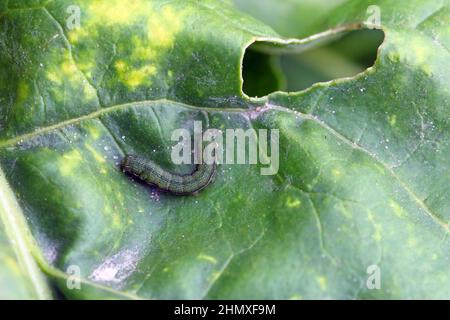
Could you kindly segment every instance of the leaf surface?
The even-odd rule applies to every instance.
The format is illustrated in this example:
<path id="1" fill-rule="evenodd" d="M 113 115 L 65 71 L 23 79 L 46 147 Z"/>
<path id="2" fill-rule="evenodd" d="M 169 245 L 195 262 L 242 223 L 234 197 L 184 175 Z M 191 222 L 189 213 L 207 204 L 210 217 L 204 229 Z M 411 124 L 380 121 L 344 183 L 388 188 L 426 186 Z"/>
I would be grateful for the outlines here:
<path id="1" fill-rule="evenodd" d="M 66 20 L 72 18 L 67 10 L 72 1 L 29 1 L 3 3 L 1 14 L 0 49 L 0 164 L 41 251 L 33 253 L 44 271 L 68 298 L 253 298 L 257 299 L 322 298 L 448 298 L 449 276 L 450 163 L 449 96 L 449 1 L 377 1 L 382 13 L 382 26 L 386 36 L 374 67 L 355 77 L 316 85 L 305 91 L 294 93 L 277 92 L 260 99 L 250 99 L 242 93 L 241 62 L 246 48 L 255 41 L 283 50 L 299 50 L 319 39 L 326 39 L 366 21 L 369 1 L 349 1 L 331 12 L 324 25 L 332 29 L 316 37 L 299 40 L 284 40 L 266 25 L 235 10 L 229 3 L 217 1 L 78 1 L 81 14 L 80 28 L 71 29 Z M 192 129 L 193 120 L 202 121 L 204 128 L 280 129 L 280 169 L 276 176 L 262 176 L 257 165 L 221 165 L 214 183 L 196 197 L 179 197 L 158 192 L 131 179 L 120 171 L 119 164 L 126 153 L 140 153 L 169 169 L 178 170 L 170 162 L 172 130 L 180 128 Z M 367 289 L 367 268 L 375 264 L 381 269 L 382 285 L 380 291 Z M 81 290 L 69 290 L 65 272 L 75 265 L 81 271 Z M 0 228 L 2 242 L 11 242 Z"/>

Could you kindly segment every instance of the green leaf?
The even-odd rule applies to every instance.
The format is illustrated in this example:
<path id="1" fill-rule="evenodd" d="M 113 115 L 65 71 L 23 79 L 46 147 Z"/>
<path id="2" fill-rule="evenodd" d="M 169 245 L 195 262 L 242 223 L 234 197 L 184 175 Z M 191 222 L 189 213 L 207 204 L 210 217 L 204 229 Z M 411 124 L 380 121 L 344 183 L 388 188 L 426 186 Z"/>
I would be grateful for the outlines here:
<path id="1" fill-rule="evenodd" d="M 449 120 L 449 1 L 349 1 L 325 17 L 330 31 L 302 40 L 284 40 L 269 27 L 235 10 L 227 1 L 157 1 L 139 0 L 77 1 L 81 11 L 80 29 L 70 27 L 72 1 L 26 1 L 4 3 L 1 8 L 0 55 L 0 162 L 9 184 L 0 184 L 2 192 L 13 192 L 22 210 L 12 210 L 14 216 L 24 215 L 40 250 L 25 242 L 44 272 L 67 298 L 340 298 L 449 298 L 450 141 Z M 170 162 L 172 130 L 191 127 L 194 120 L 203 121 L 204 128 L 280 129 L 280 170 L 276 176 L 261 176 L 258 165 L 220 165 L 215 182 L 196 197 L 179 197 L 161 193 L 131 179 L 120 171 L 119 164 L 125 153 L 140 153 L 169 169 L 178 170 Z M 299 93 L 278 92 L 260 99 L 250 99 L 242 93 L 241 62 L 247 46 L 259 40 L 263 50 L 296 52 L 360 26 L 367 18 L 367 8 L 371 3 L 380 5 L 385 39 L 374 67 L 355 77 L 319 84 Z M 381 290 L 367 289 L 368 268 L 376 264 L 381 270 Z M 1 244 L 21 235 L 1 230 Z M 4 205 L 3 224 L 7 224 L 12 212 Z M 65 273 L 73 267 L 80 268 L 80 277 Z M 80 280 L 80 289 L 70 289 L 67 283 Z"/>
<path id="2" fill-rule="evenodd" d="M 30 252 L 30 248 L 34 248 L 35 244 L 33 243 L 19 207 L 5 179 L 3 172 L 0 171 L 0 258 L 0 299 L 49 299 L 51 295 L 45 279 L 43 276 Z"/>

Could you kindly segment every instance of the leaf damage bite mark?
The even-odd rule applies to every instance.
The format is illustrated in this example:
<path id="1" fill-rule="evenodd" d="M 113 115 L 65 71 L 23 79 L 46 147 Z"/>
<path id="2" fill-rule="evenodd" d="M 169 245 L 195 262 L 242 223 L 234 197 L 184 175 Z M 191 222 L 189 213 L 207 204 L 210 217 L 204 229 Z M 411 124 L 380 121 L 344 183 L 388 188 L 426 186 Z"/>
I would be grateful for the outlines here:
<path id="1" fill-rule="evenodd" d="M 368 29 L 362 24 L 352 24 L 329 30 L 317 35 L 300 40 L 292 39 L 281 41 L 275 38 L 262 38 L 254 40 L 247 48 L 244 54 L 242 65 L 243 93 L 255 99 L 277 91 L 293 92 L 304 91 L 319 84 L 352 79 L 363 74 L 372 69 L 378 57 L 379 49 L 384 40 L 384 31 L 376 29 Z M 348 53 L 350 49 L 357 46 L 360 51 L 368 52 L 367 57 L 364 61 Z M 332 42 L 338 34 L 340 39 L 324 46 L 320 46 L 320 40 L 328 39 Z M 362 88 L 361 93 L 366 89 Z"/>

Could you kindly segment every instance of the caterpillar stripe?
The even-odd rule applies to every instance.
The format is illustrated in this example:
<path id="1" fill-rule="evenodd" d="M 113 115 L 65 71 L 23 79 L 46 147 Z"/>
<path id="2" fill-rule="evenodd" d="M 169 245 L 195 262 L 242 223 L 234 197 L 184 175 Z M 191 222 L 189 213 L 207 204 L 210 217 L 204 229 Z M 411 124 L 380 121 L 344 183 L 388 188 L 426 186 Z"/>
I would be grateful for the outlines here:
<path id="1" fill-rule="evenodd" d="M 177 195 L 188 195 L 196 193 L 205 188 L 210 184 L 214 177 L 217 169 L 216 160 L 211 164 L 202 163 L 196 166 L 192 173 L 184 175 L 174 174 L 164 169 L 155 163 L 140 156 L 136 155 L 126 155 L 122 163 L 122 170 L 135 176 L 147 183 L 154 186 Z"/>

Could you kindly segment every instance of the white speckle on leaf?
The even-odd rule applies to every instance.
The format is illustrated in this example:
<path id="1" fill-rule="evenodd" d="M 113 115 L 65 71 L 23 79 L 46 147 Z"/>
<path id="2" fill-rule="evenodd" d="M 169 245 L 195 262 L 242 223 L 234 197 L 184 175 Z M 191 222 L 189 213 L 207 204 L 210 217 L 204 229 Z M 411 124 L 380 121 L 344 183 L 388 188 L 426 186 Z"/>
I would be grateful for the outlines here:
<path id="1" fill-rule="evenodd" d="M 102 282 L 119 283 L 126 279 L 133 273 L 136 268 L 139 258 L 139 252 L 136 247 L 133 249 L 125 249 L 117 253 L 103 261 L 91 274 L 88 278 L 93 281 L 98 282 Z"/>

